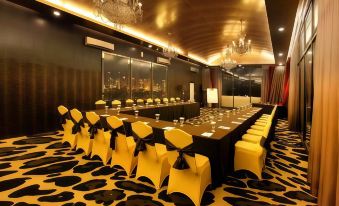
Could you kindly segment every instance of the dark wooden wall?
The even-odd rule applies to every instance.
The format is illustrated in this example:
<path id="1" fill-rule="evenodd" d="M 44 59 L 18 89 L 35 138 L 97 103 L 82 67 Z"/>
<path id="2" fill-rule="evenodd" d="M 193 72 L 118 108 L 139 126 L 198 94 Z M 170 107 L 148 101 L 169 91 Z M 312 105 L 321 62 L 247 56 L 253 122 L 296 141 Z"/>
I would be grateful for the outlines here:
<path id="1" fill-rule="evenodd" d="M 0 0 L 0 139 L 11 136 L 27 135 L 55 130 L 57 126 L 57 106 L 61 104 L 71 108 L 75 107 L 81 110 L 94 109 L 94 101 L 101 98 L 101 50 L 84 46 L 84 36 L 88 36 L 115 43 L 115 53 L 140 59 L 140 51 L 144 51 L 144 60 L 155 62 L 159 53 L 112 37 L 71 23 L 65 19 L 46 16 L 4 0 Z M 200 100 L 201 73 L 194 73 L 190 72 L 191 65 L 180 60 L 173 60 L 168 72 L 169 88 L 169 96 L 180 96 L 178 86 L 185 85 L 187 97 L 189 82 L 196 82 L 197 100 Z"/>

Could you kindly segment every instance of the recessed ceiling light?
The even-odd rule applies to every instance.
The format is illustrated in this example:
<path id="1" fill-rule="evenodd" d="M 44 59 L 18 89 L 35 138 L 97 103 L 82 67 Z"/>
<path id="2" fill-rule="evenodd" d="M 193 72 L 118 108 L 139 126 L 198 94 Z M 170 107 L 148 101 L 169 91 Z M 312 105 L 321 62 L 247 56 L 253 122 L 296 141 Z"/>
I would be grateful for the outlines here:
<path id="1" fill-rule="evenodd" d="M 283 53 L 281 52 L 277 55 L 279 56 L 283 56 Z"/>
<path id="2" fill-rule="evenodd" d="M 240 67 L 243 65 L 238 65 Z"/>
<path id="3" fill-rule="evenodd" d="M 278 30 L 280 32 L 282 32 L 286 29 L 283 27 L 279 27 Z"/>
<path id="4" fill-rule="evenodd" d="M 150 48 L 152 48 L 152 45 L 150 44 L 147 46 Z"/>
<path id="5" fill-rule="evenodd" d="M 282 66 L 284 64 L 280 63 L 279 62 L 279 66 Z"/>
<path id="6" fill-rule="evenodd" d="M 54 16 L 60 16 L 61 15 L 60 11 L 54 10 L 56 11 L 53 11 Z"/>

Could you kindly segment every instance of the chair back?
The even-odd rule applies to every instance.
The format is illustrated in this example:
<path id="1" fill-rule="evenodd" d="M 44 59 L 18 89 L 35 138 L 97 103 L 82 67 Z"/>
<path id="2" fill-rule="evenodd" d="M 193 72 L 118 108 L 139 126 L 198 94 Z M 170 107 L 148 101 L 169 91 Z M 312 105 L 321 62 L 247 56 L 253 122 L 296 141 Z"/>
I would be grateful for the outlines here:
<path id="1" fill-rule="evenodd" d="M 145 101 L 149 104 L 153 104 L 153 99 L 149 98 Z"/>
<path id="2" fill-rule="evenodd" d="M 168 130 L 164 132 L 165 138 L 167 142 L 166 143 L 167 149 L 170 143 L 179 149 L 184 149 L 190 146 L 192 146 L 193 142 L 193 140 L 192 135 L 189 134 L 179 129 L 171 129 L 173 130 Z M 193 156 L 188 155 L 188 152 L 186 155 L 184 151 L 183 157 L 186 161 L 188 165 L 190 170 L 195 173 L 197 172 L 197 168 L 195 158 L 193 154 Z M 176 150 L 169 150 L 168 153 L 168 158 L 169 164 L 173 167 L 177 161 L 179 156 L 179 152 Z M 193 153 L 194 154 L 192 150 L 190 153 L 192 154 Z"/>
<path id="3" fill-rule="evenodd" d="M 107 123 L 110 128 L 115 130 L 117 135 L 118 136 L 114 139 L 113 140 L 111 136 L 111 141 L 115 141 L 115 147 L 113 148 L 112 149 L 116 151 L 121 151 L 126 152 L 128 151 L 128 147 L 126 139 L 126 133 L 123 122 L 122 120 L 115 116 L 111 116 L 106 118 Z M 120 129 L 124 130 L 122 131 L 124 132 L 120 132 Z M 113 134 L 111 130 L 111 135 Z"/>
<path id="4" fill-rule="evenodd" d="M 136 149 L 138 146 L 138 141 L 135 135 L 142 139 L 144 139 L 148 137 L 153 134 L 153 128 L 147 125 L 144 122 L 138 121 L 131 124 L 134 138 L 137 143 Z M 142 151 L 142 154 L 147 158 L 153 159 L 157 159 L 157 154 L 155 146 L 149 145 L 150 144 L 145 144 L 146 146 L 146 150 Z M 152 138 L 154 138 L 153 136 Z M 139 153 L 140 155 L 140 152 Z"/>
<path id="5" fill-rule="evenodd" d="M 169 102 L 168 98 L 163 98 L 163 103 L 168 103 Z"/>
<path id="6" fill-rule="evenodd" d="M 176 97 L 175 101 L 176 100 L 178 103 L 181 99 L 178 97 Z"/>
<path id="7" fill-rule="evenodd" d="M 117 108 L 119 104 L 121 107 L 121 101 L 117 100 L 113 100 L 115 101 L 112 101 L 112 106 L 113 108 Z"/>
<path id="8" fill-rule="evenodd" d="M 75 109 L 72 109 L 70 112 L 72 118 L 74 122 L 74 123 L 78 123 L 83 119 L 83 115 L 82 114 L 79 110 Z"/>
<path id="9" fill-rule="evenodd" d="M 175 98 L 173 97 L 171 97 L 170 100 L 171 103 L 175 103 Z"/>
<path id="10" fill-rule="evenodd" d="M 95 125 L 99 120 L 100 122 L 100 116 L 98 115 L 94 112 L 86 112 L 86 118 L 88 121 L 90 125 Z"/>
<path id="11" fill-rule="evenodd" d="M 161 103 L 161 99 L 157 98 L 153 101 L 160 104 Z"/>
<path id="12" fill-rule="evenodd" d="M 144 100 L 142 99 L 137 99 L 137 105 L 144 105 Z"/>
<path id="13" fill-rule="evenodd" d="M 106 103 L 106 102 L 102 100 L 99 100 L 95 102 L 96 109 L 105 109 Z"/>
<path id="14" fill-rule="evenodd" d="M 69 111 L 65 106 L 61 105 L 59 106 L 57 107 L 59 108 L 57 108 L 60 115 L 64 115 L 65 114 Z"/>
<path id="15" fill-rule="evenodd" d="M 130 107 L 133 106 L 134 102 L 132 99 L 127 99 L 126 102 L 126 106 Z"/>

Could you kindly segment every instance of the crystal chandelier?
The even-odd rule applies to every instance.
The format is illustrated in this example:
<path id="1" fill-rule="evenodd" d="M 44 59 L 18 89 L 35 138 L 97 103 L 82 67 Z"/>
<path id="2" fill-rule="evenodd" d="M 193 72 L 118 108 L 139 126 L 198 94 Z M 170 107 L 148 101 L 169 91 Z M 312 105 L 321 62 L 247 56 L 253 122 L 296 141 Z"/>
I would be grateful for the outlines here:
<path id="1" fill-rule="evenodd" d="M 224 53 L 221 54 L 221 62 L 220 67 L 224 68 L 222 69 L 229 70 L 235 68 L 237 66 L 237 62 L 231 58 L 232 53 L 232 49 L 231 47 L 227 46 L 224 52 Z"/>
<path id="2" fill-rule="evenodd" d="M 95 8 L 95 12 L 96 16 L 101 17 L 101 19 L 105 21 L 107 20 L 113 23 L 118 25 L 133 24 L 140 22 L 141 22 L 143 14 L 142 5 L 142 3 L 138 0 L 93 0 L 93 1 Z"/>
<path id="3" fill-rule="evenodd" d="M 165 56 L 170 59 L 176 57 L 177 55 L 177 53 L 175 47 L 172 46 L 171 37 L 171 33 L 168 33 L 169 38 L 168 45 L 167 47 L 163 48 L 163 52 L 164 56 Z"/>
<path id="4" fill-rule="evenodd" d="M 246 53 L 251 52 L 251 40 L 248 40 L 246 43 L 246 35 L 243 31 L 242 24 L 243 26 L 243 20 L 240 20 L 241 24 L 241 30 L 238 36 L 238 40 L 232 42 L 233 44 L 233 50 L 236 52 L 241 55 L 246 54 Z"/>

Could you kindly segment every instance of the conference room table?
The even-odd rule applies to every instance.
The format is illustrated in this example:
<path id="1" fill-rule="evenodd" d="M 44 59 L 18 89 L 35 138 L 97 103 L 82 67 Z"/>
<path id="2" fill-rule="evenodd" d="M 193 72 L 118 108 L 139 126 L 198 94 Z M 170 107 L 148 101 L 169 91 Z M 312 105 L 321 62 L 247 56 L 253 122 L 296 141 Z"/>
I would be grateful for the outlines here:
<path id="1" fill-rule="evenodd" d="M 107 125 L 106 118 L 109 116 L 114 115 L 123 120 L 126 132 L 128 136 L 132 135 L 131 123 L 138 121 L 144 122 L 153 128 L 153 132 L 156 143 L 160 143 L 165 144 L 164 131 L 170 127 L 180 129 L 192 135 L 194 144 L 193 145 L 193 150 L 194 152 L 205 156 L 209 158 L 211 167 L 212 183 L 212 188 L 221 186 L 226 176 L 231 174 L 234 170 L 234 154 L 235 144 L 252 124 L 262 115 L 262 108 L 252 107 L 238 112 L 235 114 L 231 113 L 228 115 L 224 114 L 220 120 L 222 121 L 215 120 L 216 122 L 215 132 L 211 132 L 212 128 L 211 123 L 206 123 L 198 125 L 184 124 L 182 127 L 179 122 L 175 124 L 172 122 L 162 120 L 156 121 L 155 118 L 145 117 L 139 115 L 136 119 L 135 115 L 127 114 L 123 111 L 130 111 L 130 107 L 126 109 L 122 108 L 119 116 L 116 109 L 108 109 L 94 110 L 101 118 L 103 126 Z M 211 133 L 210 136 L 204 136 L 204 133 Z"/>

